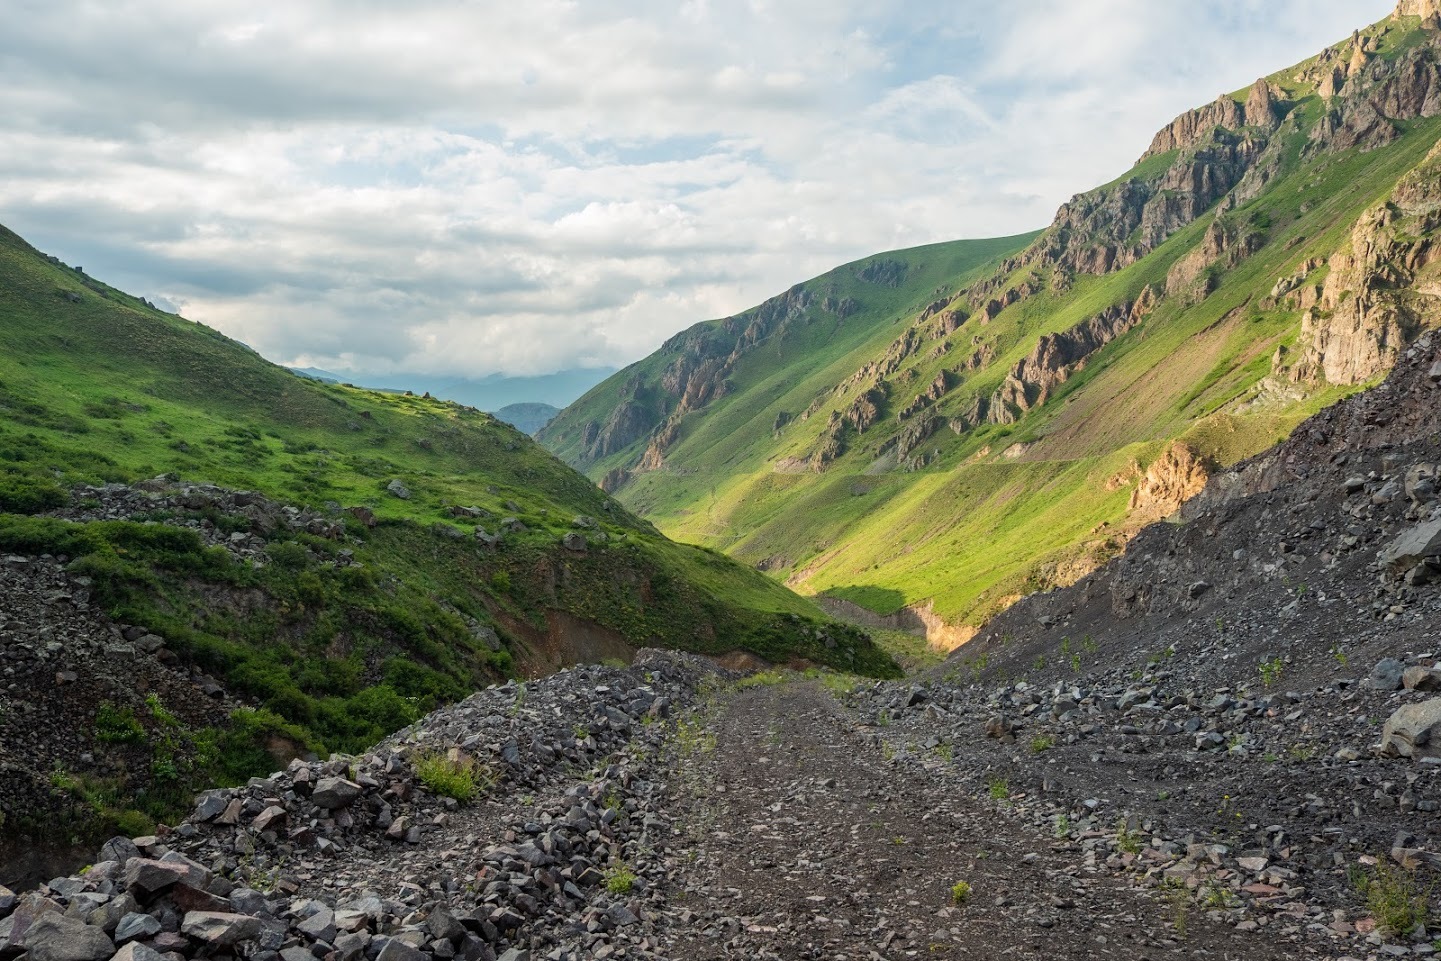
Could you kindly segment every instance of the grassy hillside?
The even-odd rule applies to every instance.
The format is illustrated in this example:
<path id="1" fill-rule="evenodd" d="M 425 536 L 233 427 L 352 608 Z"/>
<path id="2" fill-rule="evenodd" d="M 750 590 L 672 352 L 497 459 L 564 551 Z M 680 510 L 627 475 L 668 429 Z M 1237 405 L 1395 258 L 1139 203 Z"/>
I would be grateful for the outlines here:
<path id="1" fill-rule="evenodd" d="M 214 331 L 163 312 L 37 252 L 0 228 L 0 551 L 62 554 L 94 581 L 94 593 L 119 621 L 147 626 L 230 688 L 291 723 L 317 748 L 356 749 L 410 721 L 438 701 L 462 697 L 476 686 L 545 662 L 544 648 L 566 647 L 565 624 L 580 623 L 633 646 L 662 645 L 718 653 L 743 649 L 774 660 L 802 658 L 872 673 L 894 673 L 891 660 L 857 632 L 831 630 L 829 645 L 820 637 L 824 616 L 808 601 L 716 553 L 672 543 L 513 428 L 475 410 L 422 397 L 366 391 L 297 377 Z M 292 530 L 269 532 L 265 555 L 254 565 L 205 544 L 200 532 L 252 530 L 250 519 L 205 508 L 84 524 L 51 514 L 85 510 L 69 493 L 79 485 L 139 482 L 159 475 L 250 491 L 342 524 L 339 538 Z M 578 517 L 592 518 L 583 552 L 560 545 Z M 475 526 L 502 537 L 494 548 L 475 539 Z M 410 496 L 403 499 L 388 489 L 397 480 Z"/>
<path id="2" fill-rule="evenodd" d="M 1317 57 L 1201 110 L 1168 129 L 1132 172 L 1064 207 L 1054 226 L 1013 257 L 1024 239 L 884 254 L 802 285 L 816 293 L 805 317 L 783 324 L 762 344 L 737 348 L 722 390 L 701 393 L 693 406 L 674 397 L 684 354 L 716 354 L 695 331 L 734 333 L 767 307 L 695 329 L 588 394 L 541 434 L 542 442 L 614 489 L 621 501 L 677 539 L 713 546 L 806 592 L 838 596 L 885 615 L 905 607 L 928 608 L 964 633 L 1024 593 L 1067 582 L 1119 550 L 1136 525 L 1154 519 L 1148 495 L 1168 478 L 1145 475 L 1179 441 L 1213 470 L 1271 446 L 1312 412 L 1380 375 L 1397 342 L 1438 317 L 1433 295 L 1409 297 L 1383 317 L 1376 306 L 1394 289 L 1425 291 L 1434 218 L 1425 202 L 1414 218 L 1392 201 L 1401 182 L 1428 163 L 1441 122 L 1419 116 L 1437 69 L 1437 33 L 1411 18 L 1385 21 Z M 636 397 L 669 416 L 619 450 L 588 450 L 583 442 Z M 860 280 L 861 267 L 901 263 L 881 298 Z M 864 306 L 840 321 L 818 306 L 821 294 L 855 297 Z M 1353 230 L 1373 222 L 1388 245 L 1352 241 Z M 1347 281 L 1327 291 L 1327 275 L 1345 265 Z M 1341 367 L 1361 373 L 1331 383 L 1323 372 Z"/>

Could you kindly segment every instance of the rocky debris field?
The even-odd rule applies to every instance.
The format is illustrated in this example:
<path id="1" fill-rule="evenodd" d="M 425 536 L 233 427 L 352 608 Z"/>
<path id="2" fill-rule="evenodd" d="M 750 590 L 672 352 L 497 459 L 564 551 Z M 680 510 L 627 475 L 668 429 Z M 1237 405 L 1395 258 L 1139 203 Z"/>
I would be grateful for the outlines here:
<path id="1" fill-rule="evenodd" d="M 205 793 L 187 822 L 158 836 L 112 840 L 80 876 L 53 879 L 20 897 L 0 888 L 0 957 L 38 961 L 208 957 L 377 959 L 411 961 L 426 958 L 488 959 L 654 957 L 655 901 L 665 876 L 660 854 L 673 830 L 657 804 L 663 749 L 677 737 L 672 713 L 721 683 L 722 674 L 707 661 L 649 651 L 631 669 L 577 668 L 538 682 L 492 688 L 433 714 L 361 756 L 291 764 L 286 770 L 239 788 Z"/>

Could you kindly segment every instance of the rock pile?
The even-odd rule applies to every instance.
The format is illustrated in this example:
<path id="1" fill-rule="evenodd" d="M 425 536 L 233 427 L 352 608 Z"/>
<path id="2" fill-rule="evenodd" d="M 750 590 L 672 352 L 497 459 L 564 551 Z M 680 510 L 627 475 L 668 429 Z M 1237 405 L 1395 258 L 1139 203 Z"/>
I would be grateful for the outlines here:
<path id="1" fill-rule="evenodd" d="M 576 668 L 539 682 L 491 688 L 419 721 L 362 756 L 295 763 L 266 779 L 200 796 L 193 817 L 162 836 L 109 841 L 95 864 L 79 877 L 57 878 L 21 898 L 0 890 L 0 957 L 24 951 L 27 961 L 153 961 L 158 957 L 421 961 L 429 958 L 524 961 L 536 951 L 553 960 L 646 956 L 654 929 L 652 901 L 670 821 L 654 805 L 653 756 L 662 737 L 663 719 L 719 675 L 706 661 L 669 653 L 645 652 L 632 669 Z M 481 794 L 481 804 L 467 804 L 470 784 Z"/>

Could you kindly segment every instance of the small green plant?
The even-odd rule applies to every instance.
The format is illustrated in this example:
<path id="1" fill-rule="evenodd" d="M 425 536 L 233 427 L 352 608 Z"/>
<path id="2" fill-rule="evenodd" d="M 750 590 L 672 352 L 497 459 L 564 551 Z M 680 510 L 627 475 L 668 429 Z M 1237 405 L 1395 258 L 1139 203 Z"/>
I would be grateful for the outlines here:
<path id="1" fill-rule="evenodd" d="M 1056 816 L 1054 830 L 1054 835 L 1058 838 L 1068 838 L 1072 830 L 1072 823 L 1069 815 L 1063 812 Z"/>
<path id="2" fill-rule="evenodd" d="M 1162 881 L 1161 887 L 1171 907 L 1172 915 L 1172 925 L 1178 937 L 1182 939 L 1186 939 L 1189 926 L 1191 903 L 1191 898 L 1183 882 L 1175 878 L 1167 878 Z"/>
<path id="3" fill-rule="evenodd" d="M 583 741 L 590 737 L 590 733 L 585 726 L 578 724 L 573 727 L 573 736 L 578 741 Z"/>
<path id="4" fill-rule="evenodd" d="M 1296 760 L 1304 762 L 1312 759 L 1316 753 L 1316 749 L 1314 745 L 1301 744 L 1299 743 L 1290 747 L 1289 752 Z"/>
<path id="5" fill-rule="evenodd" d="M 1117 849 L 1124 853 L 1134 855 L 1139 854 L 1143 847 L 1140 833 L 1130 829 L 1127 819 L 1123 818 L 1118 825 L 1117 831 L 1116 844 Z"/>
<path id="6" fill-rule="evenodd" d="M 972 895 L 972 886 L 969 882 L 962 880 L 958 880 L 952 885 L 950 891 L 951 899 L 953 904 L 959 906 L 965 905 L 970 899 Z"/>
<path id="7" fill-rule="evenodd" d="M 882 709 L 877 712 L 876 722 L 879 727 L 886 727 L 890 725 L 891 721 L 890 712 L 886 709 Z"/>
<path id="8" fill-rule="evenodd" d="M 1335 644 L 1330 648 L 1329 653 L 1339 666 L 1346 667 L 1349 662 L 1349 657 L 1344 650 L 1339 644 Z"/>
<path id="9" fill-rule="evenodd" d="M 1070 662 L 1072 673 L 1081 673 L 1082 669 L 1082 660 L 1080 654 L 1072 654 L 1070 657 Z"/>
<path id="10" fill-rule="evenodd" d="M 1260 664 L 1259 669 L 1263 685 L 1268 688 L 1272 687 L 1280 680 L 1284 666 L 1282 660 L 1277 656 L 1268 661 L 1264 661 Z"/>
<path id="11" fill-rule="evenodd" d="M 1055 744 L 1054 738 L 1048 735 L 1037 734 L 1030 740 L 1030 748 L 1032 753 L 1039 754 L 1051 749 Z"/>
<path id="12" fill-rule="evenodd" d="M 107 701 L 101 703 L 96 713 L 95 726 L 95 735 L 99 741 L 112 744 L 125 743 L 142 743 L 145 739 L 145 731 L 131 709 L 118 707 Z"/>
<path id="13" fill-rule="evenodd" d="M 1208 881 L 1201 891 L 1200 898 L 1202 906 L 1209 910 L 1228 910 L 1238 905 L 1236 895 L 1216 881 Z"/>
<path id="14" fill-rule="evenodd" d="M 639 878 L 630 867 L 624 864 L 619 864 L 612 867 L 605 872 L 605 888 L 611 895 L 623 895 L 631 892 Z"/>
<path id="15" fill-rule="evenodd" d="M 524 706 L 527 695 L 527 688 L 525 683 L 522 681 L 516 683 L 516 689 L 515 698 L 511 710 L 511 716 L 518 716 Z"/>
<path id="16" fill-rule="evenodd" d="M 1047 660 L 1044 654 L 1042 654 L 1037 656 L 1033 664 L 1034 669 L 1038 671 L 1044 670 L 1047 666 Z"/>
<path id="17" fill-rule="evenodd" d="M 54 789 L 70 792 L 77 792 L 80 788 L 80 782 L 57 760 L 49 775 L 49 783 Z"/>
<path id="18" fill-rule="evenodd" d="M 1413 873 L 1380 861 L 1369 875 L 1362 872 L 1350 876 L 1366 900 L 1367 906 L 1383 934 L 1399 937 L 1426 923 L 1429 916 L 1429 905 L 1432 889 L 1422 886 Z"/>
<path id="19" fill-rule="evenodd" d="M 177 728 L 181 726 L 179 718 L 167 709 L 164 706 L 158 695 L 151 693 L 145 698 L 145 704 L 157 723 L 166 728 Z"/>
<path id="20" fill-rule="evenodd" d="M 933 749 L 933 753 L 941 760 L 948 763 L 952 761 L 954 756 L 954 750 L 952 745 L 947 743 L 937 744 Z"/>
<path id="21" fill-rule="evenodd" d="M 1000 777 L 992 777 L 988 783 L 989 796 L 994 800 L 1004 800 L 1009 799 L 1010 795 L 1009 783 L 1007 779 Z"/>
<path id="22" fill-rule="evenodd" d="M 415 761 L 416 773 L 422 784 L 434 794 L 452 798 L 462 803 L 470 803 L 481 790 L 489 787 L 491 776 L 489 770 L 480 765 L 473 759 L 464 755 L 453 758 L 441 752 L 433 752 L 421 756 Z"/>

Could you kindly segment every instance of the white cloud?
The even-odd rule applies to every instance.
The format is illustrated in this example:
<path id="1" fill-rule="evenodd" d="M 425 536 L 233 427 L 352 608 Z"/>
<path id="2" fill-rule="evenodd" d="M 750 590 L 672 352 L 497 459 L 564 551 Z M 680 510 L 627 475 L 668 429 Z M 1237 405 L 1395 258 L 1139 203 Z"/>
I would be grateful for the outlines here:
<path id="1" fill-rule="evenodd" d="M 885 248 L 1040 227 L 1067 196 L 1121 173 L 1174 114 L 1310 54 L 1389 10 L 1391 0 L 1221 0 L 1183 5 L 1130 0 L 1036 0 L 1009 11 L 979 0 L 878 5 L 851 0 L 721 3 L 710 0 L 531 0 L 525 4 L 258 0 L 241 8 L 211 0 L 19 0 L 0 38 L 0 219 L 45 249 L 239 337 L 277 360 L 378 372 L 527 374 L 632 361 L 690 322 L 737 311 L 837 263 Z"/>

